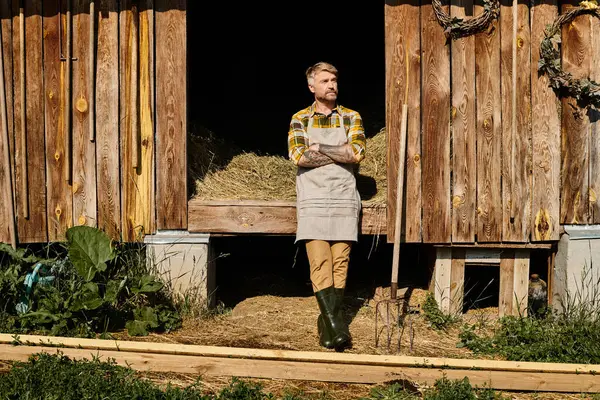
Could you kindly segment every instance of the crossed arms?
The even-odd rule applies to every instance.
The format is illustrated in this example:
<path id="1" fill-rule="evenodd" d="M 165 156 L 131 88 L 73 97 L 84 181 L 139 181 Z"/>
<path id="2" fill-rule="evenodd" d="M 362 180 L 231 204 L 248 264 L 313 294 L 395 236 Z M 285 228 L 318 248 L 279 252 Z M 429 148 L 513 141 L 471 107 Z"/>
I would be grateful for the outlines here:
<path id="1" fill-rule="evenodd" d="M 359 157 L 355 155 L 350 144 L 338 145 L 340 146 L 320 144 L 316 144 L 312 144 L 302 155 L 298 162 L 298 166 L 312 168 L 322 166 L 336 162 L 341 163 L 359 163 Z"/>

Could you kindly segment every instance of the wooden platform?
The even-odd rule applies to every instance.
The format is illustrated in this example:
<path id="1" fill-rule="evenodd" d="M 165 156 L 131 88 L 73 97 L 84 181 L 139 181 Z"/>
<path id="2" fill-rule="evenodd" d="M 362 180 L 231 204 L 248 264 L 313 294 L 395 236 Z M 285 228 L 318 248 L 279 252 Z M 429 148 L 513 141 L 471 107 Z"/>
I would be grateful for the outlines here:
<path id="1" fill-rule="evenodd" d="M 296 233 L 296 209 L 294 201 L 260 201 L 248 200 L 226 201 L 209 201 L 193 199 L 188 202 L 188 232 L 236 234 L 278 234 L 291 235 Z M 363 204 L 361 215 L 360 233 L 368 235 L 382 235 L 386 233 L 386 207 L 382 205 L 375 206 Z"/>

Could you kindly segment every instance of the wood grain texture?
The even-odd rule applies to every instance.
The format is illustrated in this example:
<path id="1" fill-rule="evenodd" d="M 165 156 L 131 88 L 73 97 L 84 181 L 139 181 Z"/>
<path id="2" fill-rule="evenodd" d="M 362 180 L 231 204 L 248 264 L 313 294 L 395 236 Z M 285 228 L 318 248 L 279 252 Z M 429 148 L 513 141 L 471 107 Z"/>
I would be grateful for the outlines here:
<path id="1" fill-rule="evenodd" d="M 487 32 L 477 34 L 475 38 L 476 66 L 477 153 L 477 241 L 481 243 L 486 242 L 500 242 L 502 230 L 501 165 L 501 106 L 500 67 L 500 26 L 496 19 Z M 477 1 L 475 14 L 482 12 L 482 3 Z"/>
<path id="2" fill-rule="evenodd" d="M 63 29 L 63 38 L 65 31 L 65 22 L 63 16 L 58 14 L 61 0 L 45 0 L 44 5 L 43 29 L 44 33 L 44 68 L 45 122 L 47 194 L 48 241 L 55 241 L 64 240 L 66 231 L 72 224 L 72 189 L 69 183 L 64 179 L 65 142 L 64 116 L 66 89 L 65 84 L 65 63 L 60 61 L 60 56 L 59 29 Z"/>
<path id="3" fill-rule="evenodd" d="M 476 113 L 475 106 L 476 102 L 475 93 L 475 36 L 469 36 L 452 41 L 451 48 L 452 74 L 452 156 L 453 185 L 452 194 L 452 242 L 475 242 L 476 220 Z M 463 18 L 473 18 L 473 0 L 451 0 L 450 13 L 452 17 Z"/>
<path id="4" fill-rule="evenodd" d="M 187 229 L 187 164 L 186 153 L 187 131 L 187 83 L 186 0 L 156 0 L 155 26 L 156 38 L 156 152 L 157 174 L 156 189 L 157 229 Z"/>
<path id="5" fill-rule="evenodd" d="M 499 279 L 500 283 L 498 307 L 500 317 L 512 315 L 513 311 L 514 283 L 515 259 L 515 251 L 513 250 L 502 251 L 502 257 L 500 261 L 500 274 Z"/>
<path id="6" fill-rule="evenodd" d="M 152 0 L 138 6 L 127 1 L 122 3 L 121 16 L 121 111 L 122 115 L 121 138 L 122 157 L 123 213 L 122 218 L 124 239 L 131 241 L 139 239 L 145 234 L 150 233 L 154 230 L 153 206 L 154 186 L 154 127 L 153 123 L 154 111 L 154 88 L 152 82 L 154 58 L 153 47 L 153 13 Z"/>
<path id="7" fill-rule="evenodd" d="M 23 188 L 24 172 L 20 166 L 20 157 L 26 157 L 27 169 L 26 174 L 28 193 L 17 190 L 18 233 L 20 243 L 33 242 L 46 242 L 47 238 L 45 157 L 44 138 L 44 91 L 43 68 L 42 29 L 42 15 L 41 2 L 34 0 L 26 0 L 24 4 L 25 12 L 25 83 L 26 147 L 26 154 L 16 154 L 17 161 L 16 176 L 17 188 Z M 21 115 L 23 108 L 21 97 L 21 74 L 14 73 L 14 115 Z M 16 148 L 21 149 L 23 128 L 20 118 L 15 118 Z M 13 60 L 14 70 L 21 72 L 23 67 L 18 57 L 22 47 L 18 44 L 13 46 L 14 54 Z M 18 207 L 23 203 L 23 196 L 28 196 L 29 218 L 23 218 L 23 210 L 19 211 Z M 18 2 L 13 2 L 13 26 L 18 28 L 19 11 Z M 13 29 L 13 44 L 18 43 L 20 34 L 19 29 Z"/>
<path id="8" fill-rule="evenodd" d="M 94 123 L 90 117 L 89 107 L 91 91 L 88 66 L 90 57 L 89 28 L 90 21 L 88 0 L 72 0 L 73 10 L 73 57 L 78 59 L 73 61 L 72 126 L 73 166 L 73 211 L 74 225 L 97 226 L 97 203 L 96 152 L 95 143 L 89 140 L 90 124 Z"/>
<path id="9" fill-rule="evenodd" d="M 189 200 L 189 217 L 188 228 L 190 232 L 227 233 L 296 234 L 296 207 L 295 202 L 243 201 L 211 201 Z M 386 230 L 385 226 L 386 218 L 385 208 L 362 206 L 359 230 L 359 234 L 374 235 L 385 234 Z"/>
<path id="10" fill-rule="evenodd" d="M 530 50 L 529 3 L 522 0 L 518 1 L 515 11 L 512 0 L 502 0 L 500 21 L 501 27 L 501 71 L 502 95 L 502 240 L 510 242 L 528 242 L 530 237 L 531 189 L 531 162 L 532 158 L 531 139 L 531 94 L 530 71 Z"/>
<path id="11" fill-rule="evenodd" d="M 561 199 L 560 222 L 564 224 L 586 224 L 589 220 L 588 194 L 589 182 L 589 146 L 590 124 L 589 116 L 580 110 L 573 98 L 562 98 L 562 122 L 561 139 L 562 143 L 561 166 Z M 591 17 L 584 15 L 575 19 L 569 24 L 564 24 L 562 32 L 562 54 L 563 70 L 570 72 L 574 78 L 590 77 L 592 57 L 590 52 L 591 44 Z M 579 3 L 574 1 L 565 1 L 562 5 L 562 13 Z"/>
<path id="12" fill-rule="evenodd" d="M 155 54 L 155 45 L 154 0 L 140 1 L 140 22 L 139 26 L 140 32 L 140 55 L 139 59 L 140 65 L 140 145 L 141 159 L 140 194 L 137 198 L 136 205 L 137 214 L 136 218 L 144 228 L 144 234 L 150 234 L 156 232 L 155 177 L 156 173 L 155 152 Z"/>
<path id="13" fill-rule="evenodd" d="M 0 173 L 0 218 L 0 242 L 11 243 L 12 230 L 16 230 L 15 219 L 10 219 L 11 214 L 16 216 L 14 207 L 12 212 L 9 207 L 11 203 L 9 196 L 14 196 L 15 183 L 14 176 L 14 150 L 13 113 L 13 65 L 12 61 L 13 57 L 12 42 L 12 14 L 10 2 L 2 2 L 0 5 L 0 27 L 2 35 L 2 40 L 0 44 L 2 48 L 4 70 L 0 71 L 3 75 L 5 84 L 5 93 L 7 125 L 7 132 L 6 134 L 0 125 L 0 153 L 4 158 L 5 150 L 5 146 L 8 147 L 9 156 L 8 161 L 10 171 L 5 171 L 3 167 Z M 4 140 L 8 136 L 8 141 Z M 4 165 L 3 161 L 0 165 Z"/>
<path id="14" fill-rule="evenodd" d="M 402 105 L 406 101 L 408 105 L 408 112 L 404 196 L 404 207 L 402 240 L 408 242 L 421 242 L 421 236 L 421 108 L 420 35 L 420 15 L 419 2 L 415 0 L 411 1 L 387 0 L 385 6 L 386 91 L 387 174 L 388 189 L 387 200 L 387 226 L 393 233 L 395 224 L 396 189 L 398 168 L 398 154 Z M 388 242 L 393 242 L 393 235 L 387 237 Z"/>
<path id="15" fill-rule="evenodd" d="M 589 175 L 589 222 L 593 224 L 600 224 L 600 204 L 598 201 L 598 196 L 600 192 L 600 112 L 595 109 L 590 109 L 590 152 Z M 592 56 L 590 78 L 596 82 L 600 82 L 600 72 L 598 67 L 600 64 L 600 20 L 597 18 L 591 18 L 591 46 L 590 51 Z"/>
<path id="16" fill-rule="evenodd" d="M 451 315 L 461 315 L 463 311 L 465 266 L 465 261 L 466 250 L 462 248 L 456 248 L 452 249 L 451 248 L 452 254 L 450 284 L 450 310 Z"/>
<path id="17" fill-rule="evenodd" d="M 117 0 L 98 0 L 96 4 L 97 47 L 96 54 L 95 98 L 96 108 L 95 131 L 98 211 L 98 227 L 114 239 L 121 239 L 121 200 L 120 177 L 119 126 L 119 23 L 118 4 Z"/>
<path id="18" fill-rule="evenodd" d="M 560 150 L 560 121 L 556 96 L 550 87 L 547 76 L 538 74 L 538 62 L 540 58 L 540 44 L 543 38 L 546 25 L 552 23 L 558 15 L 557 0 L 542 0 L 536 2 L 531 13 L 531 87 L 533 167 L 532 200 L 532 213 L 530 223 L 532 227 L 531 241 L 559 240 L 559 234 Z"/>
<path id="19" fill-rule="evenodd" d="M 450 203 L 450 120 L 450 66 L 449 47 L 443 34 L 443 30 L 436 19 L 431 3 L 426 1 L 421 5 L 422 59 L 422 152 L 423 159 L 422 184 L 423 218 L 423 242 L 432 243 L 447 243 L 451 242 L 452 225 Z M 448 13 L 448 6 L 443 7 Z"/>

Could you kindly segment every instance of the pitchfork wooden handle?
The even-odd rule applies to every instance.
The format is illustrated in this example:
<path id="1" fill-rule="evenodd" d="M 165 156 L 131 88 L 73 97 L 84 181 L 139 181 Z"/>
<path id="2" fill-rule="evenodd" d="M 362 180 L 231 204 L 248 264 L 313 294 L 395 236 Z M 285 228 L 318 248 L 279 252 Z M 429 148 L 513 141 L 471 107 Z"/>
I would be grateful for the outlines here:
<path id="1" fill-rule="evenodd" d="M 407 104 L 404 104 L 402 109 L 401 128 L 400 141 L 398 159 L 397 188 L 396 196 L 394 245 L 393 254 L 393 259 L 391 283 L 391 298 L 396 300 L 398 285 L 398 276 L 400 252 L 400 243 L 403 201 L 403 190 L 405 163 L 406 138 L 407 134 Z"/>

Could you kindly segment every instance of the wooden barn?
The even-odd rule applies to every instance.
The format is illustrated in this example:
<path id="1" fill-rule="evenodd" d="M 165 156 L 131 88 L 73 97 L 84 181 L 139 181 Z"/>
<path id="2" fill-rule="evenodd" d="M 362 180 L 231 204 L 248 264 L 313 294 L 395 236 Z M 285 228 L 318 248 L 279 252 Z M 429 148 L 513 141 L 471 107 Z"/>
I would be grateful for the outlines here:
<path id="1" fill-rule="evenodd" d="M 0 111 L 0 242 L 17 244 L 61 241 L 67 228 L 74 225 L 97 226 L 115 238 L 133 242 L 164 231 L 232 235 L 293 235 L 295 228 L 295 202 L 289 199 L 271 200 L 240 198 L 205 199 L 192 195 L 189 165 L 197 156 L 189 145 L 189 135 L 201 125 L 246 150 L 286 156 L 286 135 L 291 114 L 311 103 L 303 71 L 317 60 L 330 61 L 340 69 L 341 103 L 362 113 L 369 138 L 383 129 L 386 142 L 386 189 L 383 204 L 364 203 L 361 226 L 363 235 L 385 235 L 393 243 L 402 107 L 408 105 L 402 233 L 403 242 L 421 244 L 435 254 L 435 291 L 445 310 L 456 306 L 446 291 L 459 291 L 466 264 L 492 264 L 500 266 L 501 313 L 516 312 L 518 299 L 526 294 L 531 251 L 541 251 L 548 260 L 548 278 L 563 226 L 600 224 L 600 207 L 596 195 L 600 181 L 600 137 L 597 110 L 553 89 L 550 76 L 540 72 L 541 45 L 547 28 L 558 16 L 581 6 L 577 2 L 552 0 L 530 1 L 415 0 L 362 2 L 349 6 L 331 1 L 319 2 L 314 9 L 297 5 L 153 0 L 5 0 L 0 5 L 2 77 Z M 553 44 L 561 55 L 554 66 L 582 79 L 600 80 L 600 20 L 594 2 L 586 2 L 585 12 L 561 23 Z M 476 19 L 473 30 L 461 35 L 462 29 Z M 596 93 L 593 81 L 587 92 Z"/>

